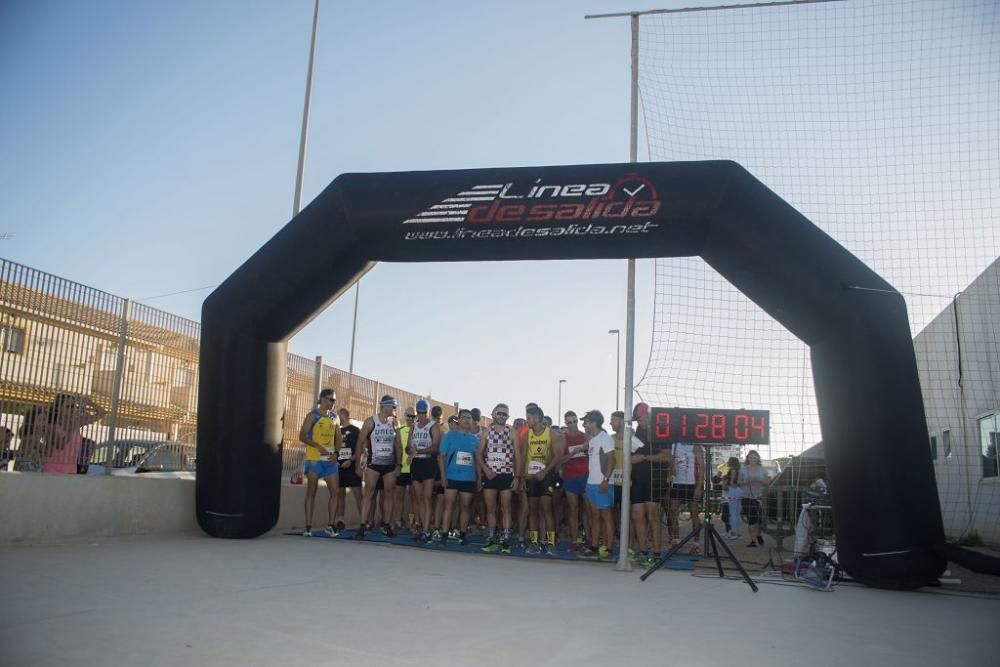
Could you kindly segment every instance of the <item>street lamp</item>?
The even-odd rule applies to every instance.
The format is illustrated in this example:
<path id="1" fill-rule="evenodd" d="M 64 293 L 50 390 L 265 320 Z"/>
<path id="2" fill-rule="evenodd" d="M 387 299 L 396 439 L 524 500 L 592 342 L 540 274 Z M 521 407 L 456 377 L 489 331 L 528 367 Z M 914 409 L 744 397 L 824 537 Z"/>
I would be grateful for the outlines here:
<path id="1" fill-rule="evenodd" d="M 567 382 L 565 379 L 560 379 L 558 382 L 558 403 L 557 414 L 554 421 L 557 425 L 561 424 L 562 414 L 561 405 L 561 401 L 562 385 Z"/>
<path id="2" fill-rule="evenodd" d="M 611 329 L 607 333 L 616 335 L 616 349 L 617 353 L 616 374 L 616 385 L 615 410 L 618 411 L 619 407 L 620 368 L 620 329 Z"/>

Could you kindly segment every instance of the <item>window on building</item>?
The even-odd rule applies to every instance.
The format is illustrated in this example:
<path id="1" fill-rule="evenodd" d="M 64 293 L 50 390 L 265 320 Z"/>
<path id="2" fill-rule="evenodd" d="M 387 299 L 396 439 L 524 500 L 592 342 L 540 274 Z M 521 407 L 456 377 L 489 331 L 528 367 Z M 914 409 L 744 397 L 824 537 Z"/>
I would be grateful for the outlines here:
<path id="1" fill-rule="evenodd" d="M 25 344 L 25 332 L 24 328 L 12 326 L 4 326 L 2 329 L 2 340 L 3 350 L 8 353 L 21 354 L 24 352 Z"/>
<path id="2" fill-rule="evenodd" d="M 936 436 L 930 436 L 930 447 L 932 460 L 937 460 L 937 440 Z"/>
<path id="3" fill-rule="evenodd" d="M 950 430 L 944 430 L 942 433 L 942 442 L 944 458 L 947 459 L 951 458 L 952 453 L 951 444 L 951 435 Z"/>
<path id="4" fill-rule="evenodd" d="M 998 447 L 1000 447 L 1000 411 L 978 418 L 982 460 L 983 478 L 1000 476 L 1000 463 L 998 463 Z"/>

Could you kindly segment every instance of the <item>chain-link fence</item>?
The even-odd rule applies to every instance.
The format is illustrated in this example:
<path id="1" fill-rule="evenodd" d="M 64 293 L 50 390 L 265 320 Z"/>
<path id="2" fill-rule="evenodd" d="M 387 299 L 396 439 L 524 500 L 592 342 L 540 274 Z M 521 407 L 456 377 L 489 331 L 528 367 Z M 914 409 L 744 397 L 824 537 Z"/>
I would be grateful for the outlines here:
<path id="1" fill-rule="evenodd" d="M 193 444 L 196 439 L 200 324 L 194 321 L 0 258 L 0 449 L 3 465 L 26 471 L 87 472 L 89 462 L 104 464 L 110 456 L 100 444 L 112 439 L 123 442 L 113 456 L 113 466 L 140 466 L 156 447 L 173 453 L 179 467 L 190 467 L 189 448 L 159 445 L 164 442 Z M 412 406 L 423 396 L 322 364 L 322 360 L 288 354 L 284 458 L 285 476 L 301 467 L 304 446 L 297 439 L 302 417 L 313 407 L 320 386 L 336 389 L 339 407 L 347 407 L 355 421 L 373 414 L 382 395 L 391 394 L 404 406 Z M 426 399 L 451 414 L 457 405 Z"/>

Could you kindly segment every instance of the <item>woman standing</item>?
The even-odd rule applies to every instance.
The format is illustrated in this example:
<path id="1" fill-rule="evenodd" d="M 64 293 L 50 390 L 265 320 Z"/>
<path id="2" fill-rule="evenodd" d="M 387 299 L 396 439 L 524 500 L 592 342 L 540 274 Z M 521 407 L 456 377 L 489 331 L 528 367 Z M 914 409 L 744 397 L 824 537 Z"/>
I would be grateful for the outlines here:
<path id="1" fill-rule="evenodd" d="M 20 432 L 21 442 L 15 462 L 15 470 L 33 472 L 76 474 L 83 455 L 83 439 L 80 429 L 103 418 L 107 412 L 88 397 L 78 400 L 75 396 L 68 394 L 58 394 L 49 407 L 32 409 L 26 416 Z"/>
<path id="2" fill-rule="evenodd" d="M 741 467 L 738 484 L 743 489 L 744 495 L 742 502 L 743 512 L 747 519 L 750 542 L 747 546 L 755 548 L 759 545 L 763 545 L 763 539 L 761 535 L 761 506 L 760 497 L 771 480 L 766 469 L 762 467 L 759 453 L 755 450 L 750 450 L 746 456 L 745 464 Z"/>

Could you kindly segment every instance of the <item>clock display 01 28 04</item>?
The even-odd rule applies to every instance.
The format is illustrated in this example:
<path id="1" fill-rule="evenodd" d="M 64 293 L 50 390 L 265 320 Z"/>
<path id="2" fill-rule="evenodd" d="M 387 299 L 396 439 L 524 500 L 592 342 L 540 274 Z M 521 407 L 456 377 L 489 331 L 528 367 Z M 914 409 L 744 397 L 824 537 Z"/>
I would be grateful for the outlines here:
<path id="1" fill-rule="evenodd" d="M 768 410 L 663 408 L 657 407 L 650 410 L 648 431 L 651 443 L 664 445 L 678 443 L 714 444 L 769 445 L 770 420 Z"/>

